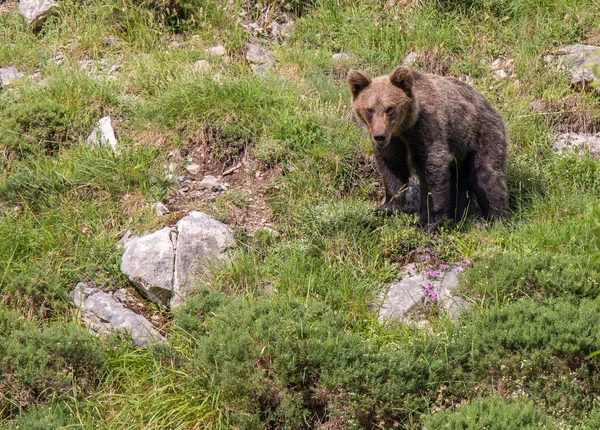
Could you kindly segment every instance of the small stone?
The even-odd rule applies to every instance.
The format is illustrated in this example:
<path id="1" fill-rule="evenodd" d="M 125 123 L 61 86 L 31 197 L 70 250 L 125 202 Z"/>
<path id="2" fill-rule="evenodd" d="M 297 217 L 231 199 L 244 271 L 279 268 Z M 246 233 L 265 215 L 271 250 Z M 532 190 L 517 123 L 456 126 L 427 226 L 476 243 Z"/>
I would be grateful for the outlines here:
<path id="1" fill-rule="evenodd" d="M 265 73 L 269 68 L 270 70 L 270 65 L 268 64 L 263 64 L 259 65 L 253 65 L 252 68 L 255 74 L 256 73 L 257 75 L 261 75 Z"/>
<path id="2" fill-rule="evenodd" d="M 271 26 L 271 34 L 280 40 L 288 36 L 293 32 L 295 25 L 294 21 L 290 21 L 284 24 L 272 23 Z"/>
<path id="3" fill-rule="evenodd" d="M 210 70 L 210 64 L 205 60 L 199 60 L 194 63 L 193 67 L 193 71 L 196 72 L 202 72 Z"/>
<path id="4" fill-rule="evenodd" d="M 225 191 L 226 189 L 224 185 L 215 177 L 210 175 L 206 175 L 199 184 L 200 187 L 213 191 L 218 192 Z"/>
<path id="5" fill-rule="evenodd" d="M 281 233 L 274 229 L 268 226 L 264 226 L 260 228 L 259 231 L 263 231 L 269 234 L 275 238 L 279 238 L 281 235 Z"/>
<path id="6" fill-rule="evenodd" d="M 415 66 L 414 65 L 418 59 L 418 55 L 415 51 L 411 51 L 402 61 L 402 65 L 409 67 Z"/>
<path id="7" fill-rule="evenodd" d="M 113 298 L 114 298 L 118 301 L 124 304 L 127 304 L 129 300 L 128 299 L 128 294 L 126 289 L 125 288 L 121 288 L 113 293 Z"/>
<path id="8" fill-rule="evenodd" d="M 24 77 L 24 73 L 20 72 L 13 66 L 10 66 L 5 68 L 0 68 L 0 88 L 5 87 L 3 86 L 8 86 L 15 81 Z"/>
<path id="9" fill-rule="evenodd" d="M 157 216 L 161 217 L 166 215 L 171 212 L 169 210 L 162 202 L 158 202 L 154 205 L 155 207 L 155 209 Z"/>
<path id="10" fill-rule="evenodd" d="M 218 45 L 207 49 L 207 53 L 208 52 L 216 56 L 224 56 L 227 54 L 227 50 L 221 45 Z"/>
<path id="11" fill-rule="evenodd" d="M 494 73 L 494 77 L 498 80 L 502 80 L 510 77 L 514 77 L 514 74 L 512 74 L 514 60 L 510 59 L 498 58 L 491 63 L 491 68 Z"/>
<path id="12" fill-rule="evenodd" d="M 115 136 L 112 126 L 110 117 L 103 117 L 98 121 L 96 126 L 87 139 L 87 143 L 89 146 L 98 147 L 110 146 L 115 154 L 119 154 L 118 143 Z"/>
<path id="13" fill-rule="evenodd" d="M 168 153 L 167 158 L 171 161 L 177 163 L 181 162 L 184 158 L 179 149 L 174 149 Z"/>
<path id="14" fill-rule="evenodd" d="M 245 57 L 248 62 L 256 64 L 274 64 L 275 60 L 274 54 L 271 51 L 264 49 L 261 45 L 248 43 L 246 45 L 246 55 Z"/>
<path id="15" fill-rule="evenodd" d="M 494 74 L 496 78 L 502 80 L 500 79 L 505 79 L 509 76 L 508 75 L 505 70 L 499 69 L 494 72 Z"/>
<path id="16" fill-rule="evenodd" d="M 190 174 L 195 175 L 199 174 L 201 170 L 201 166 L 197 164 L 191 164 L 187 166 L 186 169 Z"/>
<path id="17" fill-rule="evenodd" d="M 539 113 L 543 112 L 544 108 L 544 107 L 543 103 L 539 100 L 534 100 L 529 103 L 529 108 L 533 111 Z"/>
<path id="18" fill-rule="evenodd" d="M 332 54 L 332 60 L 335 61 L 346 61 L 350 59 L 350 56 L 346 53 L 336 53 Z"/>
<path id="19" fill-rule="evenodd" d="M 39 29 L 52 10 L 57 6 L 56 2 L 49 0 L 20 0 L 19 2 L 18 9 L 19 13 L 24 17 L 27 23 L 35 29 Z"/>

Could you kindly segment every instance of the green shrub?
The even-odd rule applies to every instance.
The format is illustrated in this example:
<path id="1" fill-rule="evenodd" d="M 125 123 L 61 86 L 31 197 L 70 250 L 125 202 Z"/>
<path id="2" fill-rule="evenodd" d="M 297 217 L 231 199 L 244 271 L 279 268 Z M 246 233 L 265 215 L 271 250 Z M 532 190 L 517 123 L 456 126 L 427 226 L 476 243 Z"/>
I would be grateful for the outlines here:
<path id="1" fill-rule="evenodd" d="M 555 422 L 535 408 L 531 403 L 519 401 L 509 402 L 499 397 L 489 397 L 487 398 L 479 398 L 450 410 L 443 411 L 424 417 L 424 429 L 435 430 L 449 429 L 478 430 L 482 429 L 495 430 L 531 430 L 544 429 L 548 430 L 558 428 Z"/>
<path id="2" fill-rule="evenodd" d="M 72 324 L 60 323 L 39 327 L 34 323 L 23 320 L 15 313 L 1 309 L 0 314 L 1 329 L 0 338 L 0 388 L 3 394 L 0 400 L 0 409 L 2 418 L 13 418 L 23 410 L 29 407 L 61 399 L 80 399 L 96 388 L 105 357 L 96 338 Z"/>
<path id="3" fill-rule="evenodd" d="M 494 381 L 502 386 L 505 393 L 515 396 L 524 394 L 538 406 L 542 405 L 549 411 L 566 416 L 573 416 L 574 412 L 587 413 L 593 409 L 595 394 L 600 388 L 597 363 L 586 358 L 600 343 L 600 333 L 597 329 L 597 322 L 600 317 L 600 303 L 597 299 L 572 302 L 565 299 L 554 299 L 538 301 L 531 299 L 525 300 L 472 313 L 466 318 L 464 329 L 454 337 L 449 348 L 449 355 L 460 363 L 463 373 L 462 380 L 482 385 L 482 378 L 490 384 Z"/>
<path id="4" fill-rule="evenodd" d="M 0 146 L 10 150 L 16 150 L 21 155 L 35 153 L 39 151 L 55 152 L 68 140 L 71 118 L 69 113 L 62 104 L 50 99 L 41 99 L 35 102 L 24 104 L 11 104 L 0 111 Z"/>
<path id="5" fill-rule="evenodd" d="M 436 351 L 435 345 L 417 342 L 401 347 L 377 348 L 361 336 L 347 331 L 344 315 L 331 311 L 312 299 L 301 303 L 295 300 L 226 300 L 205 291 L 193 298 L 177 315 L 178 327 L 196 339 L 194 360 L 184 367 L 191 373 L 196 366 L 202 366 L 212 377 L 212 389 L 220 391 L 220 402 L 234 426 L 301 428 L 335 416 L 351 428 L 366 427 L 383 422 L 390 425 L 396 420 L 402 422 L 427 405 L 426 393 L 448 378 L 452 369 Z"/>

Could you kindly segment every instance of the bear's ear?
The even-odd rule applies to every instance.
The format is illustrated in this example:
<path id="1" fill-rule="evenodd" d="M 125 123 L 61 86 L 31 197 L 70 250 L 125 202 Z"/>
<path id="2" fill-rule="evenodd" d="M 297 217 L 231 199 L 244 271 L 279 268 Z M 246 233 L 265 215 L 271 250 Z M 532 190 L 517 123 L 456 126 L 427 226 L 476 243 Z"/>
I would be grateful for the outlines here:
<path id="1" fill-rule="evenodd" d="M 390 76 L 390 82 L 394 85 L 406 92 L 410 94 L 412 88 L 413 82 L 413 74 L 411 69 L 405 66 L 400 66 L 393 71 Z"/>
<path id="2" fill-rule="evenodd" d="M 347 77 L 347 81 L 353 100 L 360 94 L 360 92 L 370 85 L 371 81 L 369 77 L 362 73 L 358 71 L 354 70 L 349 70 Z"/>

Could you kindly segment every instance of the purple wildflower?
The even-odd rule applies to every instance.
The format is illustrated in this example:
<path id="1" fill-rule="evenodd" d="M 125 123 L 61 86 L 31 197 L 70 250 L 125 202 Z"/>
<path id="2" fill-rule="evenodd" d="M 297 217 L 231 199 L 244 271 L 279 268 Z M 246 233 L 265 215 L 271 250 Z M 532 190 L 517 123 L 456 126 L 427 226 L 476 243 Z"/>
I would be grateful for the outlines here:
<path id="1" fill-rule="evenodd" d="M 425 272 L 425 276 L 429 278 L 437 279 L 438 278 L 440 274 L 439 272 L 434 270 L 430 267 L 428 267 Z"/>
<path id="2" fill-rule="evenodd" d="M 434 302 L 437 302 L 438 296 L 437 298 L 437 294 L 434 289 L 432 283 L 429 282 L 424 288 L 424 291 L 427 297 Z"/>
<path id="3" fill-rule="evenodd" d="M 442 270 L 446 271 L 450 269 L 450 266 L 446 264 L 443 264 L 443 263 L 439 265 L 439 268 Z"/>
<path id="4" fill-rule="evenodd" d="M 456 269 L 456 273 L 462 273 L 464 270 L 462 266 L 458 266 Z"/>

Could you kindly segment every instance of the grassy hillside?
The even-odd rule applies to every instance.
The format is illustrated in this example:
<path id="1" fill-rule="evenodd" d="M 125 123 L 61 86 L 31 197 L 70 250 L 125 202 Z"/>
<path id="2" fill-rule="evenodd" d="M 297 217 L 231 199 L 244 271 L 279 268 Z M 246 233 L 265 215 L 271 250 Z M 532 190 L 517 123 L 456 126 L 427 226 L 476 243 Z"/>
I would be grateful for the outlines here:
<path id="1" fill-rule="evenodd" d="M 596 132 L 600 123 L 599 95 L 588 89 L 571 86 L 565 74 L 543 58 L 570 43 L 600 44 L 600 5 L 594 0 L 463 0 L 317 1 L 109 0 L 65 1 L 38 32 L 31 32 L 11 2 L 0 10 L 0 67 L 15 66 L 27 76 L 0 90 L 0 421 L 6 428 L 39 429 L 66 428 L 156 429 L 245 428 L 293 429 L 409 428 L 595 429 L 600 427 L 600 373 L 597 359 L 585 358 L 600 347 L 600 269 L 597 226 L 600 219 L 600 161 L 584 154 L 554 155 L 550 144 L 555 131 Z M 390 72 L 410 52 L 416 53 L 415 68 L 466 79 L 500 111 L 506 122 L 509 141 L 510 217 L 490 225 L 474 218 L 431 235 L 416 229 L 416 215 L 381 218 L 372 213 L 382 196 L 367 137 L 352 120 L 345 77 L 351 67 L 376 75 Z M 120 272 L 119 240 L 128 229 L 138 234 L 172 224 L 190 209 L 201 209 L 229 225 L 237 235 L 232 267 L 215 271 L 211 285 L 198 285 L 198 294 L 173 314 L 144 303 L 141 308 L 169 338 L 169 344 L 138 351 L 117 334 L 103 339 L 89 334 L 76 317 L 71 298 L 76 282 L 90 280 L 106 291 L 132 287 Z M 427 249 L 444 263 L 473 262 L 462 275 L 460 293 L 471 306 L 456 324 L 433 306 L 426 315 L 431 325 L 420 331 L 404 325 L 384 329 L 371 306 L 388 283 L 399 278 L 403 264 L 419 261 L 417 249 Z M 203 174 L 217 175 L 241 162 L 242 167 L 223 179 L 232 185 L 226 193 L 178 192 L 177 175 L 200 180 Z M 99 118 L 110 114 L 123 151 L 87 147 L 85 140 Z M 258 43 L 275 53 L 276 65 L 257 74 L 243 56 L 246 42 Z M 506 79 L 496 79 L 491 63 L 498 58 L 509 61 Z M 291 19 L 295 26 L 288 36 L 274 36 L 273 26 Z M 172 214 L 158 218 L 151 204 L 164 201 Z M 203 166 L 196 178 L 184 169 L 191 161 Z M 206 52 L 218 44 L 227 49 L 225 58 Z M 206 59 L 208 69 L 193 66 Z"/>

